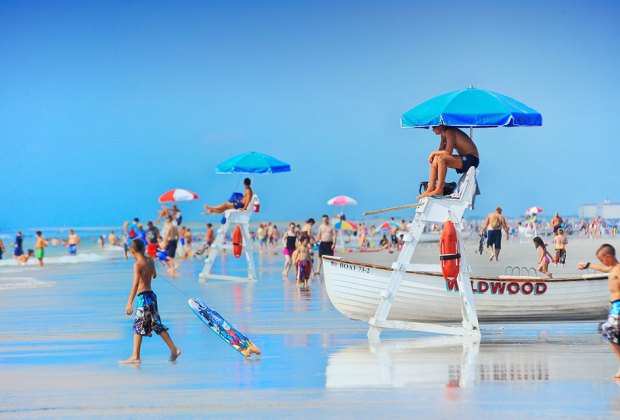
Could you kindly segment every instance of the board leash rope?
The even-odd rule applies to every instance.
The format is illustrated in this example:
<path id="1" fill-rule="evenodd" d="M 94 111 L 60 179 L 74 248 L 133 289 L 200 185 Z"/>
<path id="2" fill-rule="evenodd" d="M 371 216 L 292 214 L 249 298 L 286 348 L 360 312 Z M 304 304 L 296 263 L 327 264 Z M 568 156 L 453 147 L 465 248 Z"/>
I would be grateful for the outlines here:
<path id="1" fill-rule="evenodd" d="M 171 286 L 184 295 L 189 298 L 193 297 L 191 296 L 171 281 L 167 276 L 160 273 L 158 273 L 158 276 L 160 276 Z"/>

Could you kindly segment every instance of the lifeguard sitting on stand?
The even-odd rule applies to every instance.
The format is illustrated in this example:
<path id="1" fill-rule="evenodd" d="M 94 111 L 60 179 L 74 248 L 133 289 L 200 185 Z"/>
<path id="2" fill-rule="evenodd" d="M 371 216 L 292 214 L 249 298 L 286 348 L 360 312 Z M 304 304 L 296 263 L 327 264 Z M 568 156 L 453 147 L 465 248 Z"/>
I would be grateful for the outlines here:
<path id="1" fill-rule="evenodd" d="M 419 199 L 429 196 L 438 195 L 444 195 L 444 184 L 448 168 L 454 168 L 458 174 L 466 173 L 471 166 L 478 168 L 479 162 L 479 154 L 476 146 L 469 136 L 458 128 L 441 125 L 432 127 L 435 134 L 441 135 L 439 150 L 434 151 L 429 155 L 430 170 L 428 188 L 425 192 L 417 197 Z M 451 154 L 455 148 L 459 155 Z"/>
<path id="2" fill-rule="evenodd" d="M 250 203 L 253 196 L 253 192 L 250 186 L 251 182 L 250 178 L 245 178 L 244 181 L 245 191 L 242 198 L 239 200 L 234 199 L 231 201 L 223 203 L 217 206 L 213 206 L 203 205 L 208 214 L 221 214 L 231 209 L 235 209 L 246 210 Z"/>

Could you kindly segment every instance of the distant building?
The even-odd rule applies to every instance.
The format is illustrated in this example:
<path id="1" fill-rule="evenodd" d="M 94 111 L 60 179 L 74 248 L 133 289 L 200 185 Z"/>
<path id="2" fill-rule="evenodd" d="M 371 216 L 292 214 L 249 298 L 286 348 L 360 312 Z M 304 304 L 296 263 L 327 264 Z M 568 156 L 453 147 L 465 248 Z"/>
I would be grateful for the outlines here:
<path id="1" fill-rule="evenodd" d="M 611 203 L 608 199 L 602 202 L 597 204 L 586 204 L 580 205 L 578 213 L 580 218 L 591 218 L 596 216 L 607 219 L 620 219 L 620 203 Z"/>

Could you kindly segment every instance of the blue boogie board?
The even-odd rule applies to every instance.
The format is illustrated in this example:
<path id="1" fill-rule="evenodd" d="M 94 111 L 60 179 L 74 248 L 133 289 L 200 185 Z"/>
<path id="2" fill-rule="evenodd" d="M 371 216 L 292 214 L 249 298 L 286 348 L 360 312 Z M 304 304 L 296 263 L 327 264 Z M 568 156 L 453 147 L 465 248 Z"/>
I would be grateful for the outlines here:
<path id="1" fill-rule="evenodd" d="M 190 298 L 188 301 L 189 306 L 199 319 L 204 323 L 223 340 L 246 357 L 250 357 L 253 352 L 258 355 L 262 352 L 246 337 L 229 324 L 221 315 L 207 306 L 202 300 L 195 298 Z"/>

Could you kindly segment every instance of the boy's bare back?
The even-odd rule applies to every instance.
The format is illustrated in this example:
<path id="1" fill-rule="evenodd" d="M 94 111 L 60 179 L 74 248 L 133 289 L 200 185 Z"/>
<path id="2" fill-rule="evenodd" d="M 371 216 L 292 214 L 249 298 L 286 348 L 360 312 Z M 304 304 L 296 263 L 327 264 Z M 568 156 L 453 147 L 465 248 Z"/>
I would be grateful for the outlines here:
<path id="1" fill-rule="evenodd" d="M 620 300 L 620 264 L 616 264 L 609 272 L 608 277 L 608 283 L 610 295 L 610 301 Z"/>
<path id="2" fill-rule="evenodd" d="M 151 290 L 151 280 L 157 277 L 156 269 L 153 261 L 151 257 L 145 256 L 141 256 L 136 259 L 134 266 L 134 281 L 138 282 L 137 292 L 140 293 L 144 291 Z"/>

